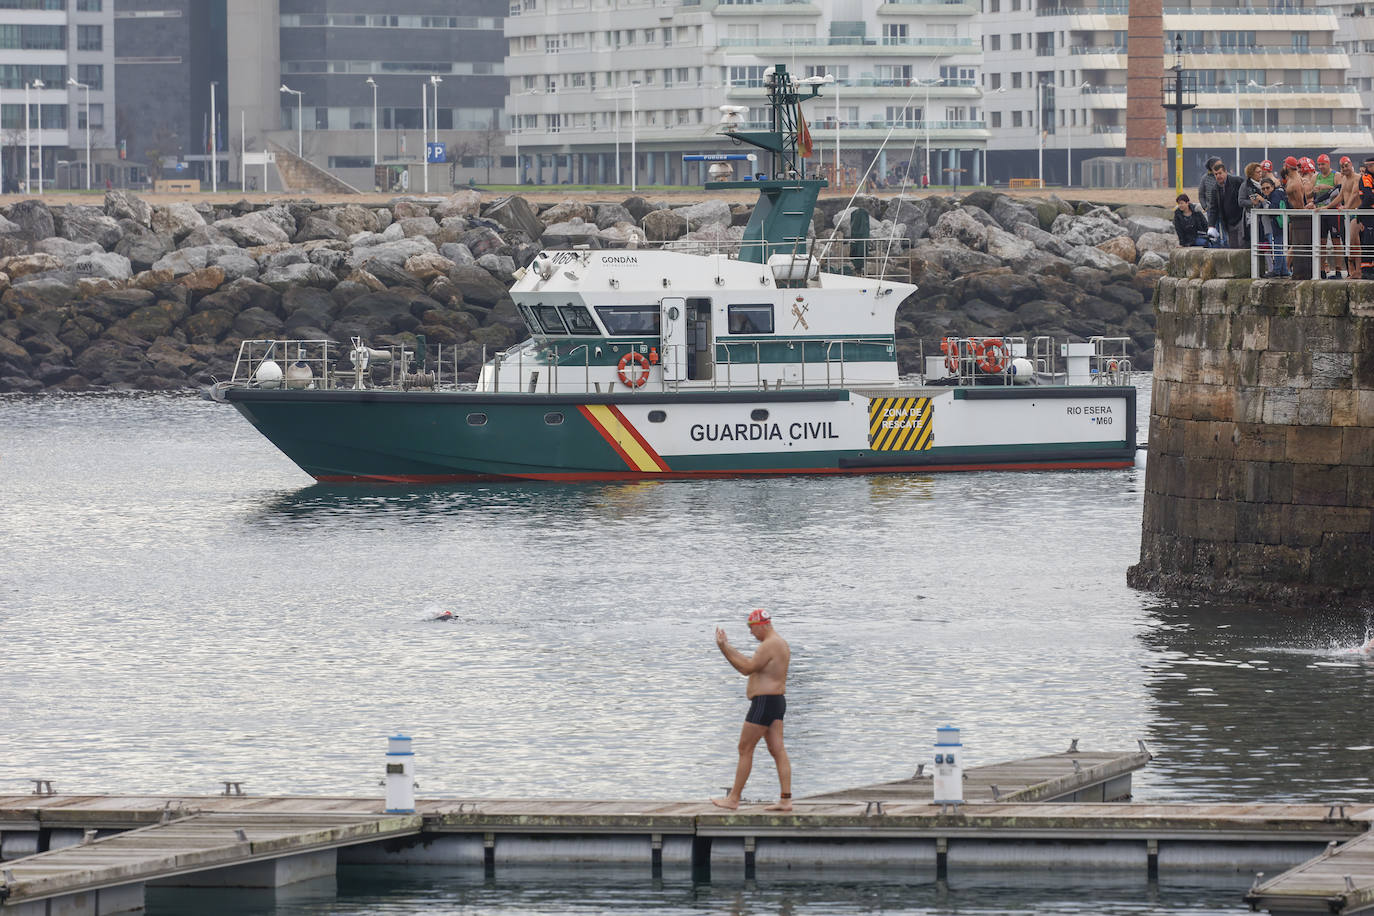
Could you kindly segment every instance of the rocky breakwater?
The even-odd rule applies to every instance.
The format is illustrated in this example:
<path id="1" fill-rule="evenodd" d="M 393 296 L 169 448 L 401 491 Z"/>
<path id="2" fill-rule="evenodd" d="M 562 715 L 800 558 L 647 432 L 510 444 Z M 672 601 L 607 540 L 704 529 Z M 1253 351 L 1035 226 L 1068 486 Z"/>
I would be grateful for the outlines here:
<path id="1" fill-rule="evenodd" d="M 455 359 L 462 375 L 474 378 L 483 353 L 514 344 L 525 332 L 507 291 L 515 272 L 544 247 L 632 248 L 653 245 L 694 253 L 738 246 L 752 207 L 715 200 L 687 204 L 631 198 L 620 203 L 571 200 L 535 207 L 519 196 L 486 201 L 474 190 L 439 199 L 399 199 L 378 208 L 297 200 L 217 206 L 205 203 L 157 206 L 115 190 L 98 206 L 22 201 L 0 210 L 0 391 L 188 388 L 229 376 L 241 340 L 255 338 L 366 339 L 375 346 L 413 344 L 417 334 L 445 347 L 445 366 Z M 898 317 L 898 355 L 903 371 L 916 371 L 920 352 L 937 353 L 939 337 L 1023 334 L 1130 336 L 1140 366 L 1148 365 L 1154 332 L 1148 302 L 1174 240 L 1165 211 L 974 192 L 961 198 L 824 200 L 817 206 L 813 231 L 831 256 L 880 258 L 891 275 L 917 282 L 922 288 L 901 306 Z M 848 238 L 860 208 L 869 214 L 873 241 L 860 245 Z"/>

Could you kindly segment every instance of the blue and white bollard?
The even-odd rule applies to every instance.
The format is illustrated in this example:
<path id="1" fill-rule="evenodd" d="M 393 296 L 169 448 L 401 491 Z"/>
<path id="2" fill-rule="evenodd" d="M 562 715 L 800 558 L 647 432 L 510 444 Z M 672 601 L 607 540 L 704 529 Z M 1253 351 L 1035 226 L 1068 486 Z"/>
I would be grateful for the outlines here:
<path id="1" fill-rule="evenodd" d="M 960 729 L 952 726 L 937 727 L 934 762 L 935 766 L 933 803 L 941 805 L 957 805 L 964 803 L 962 760 L 962 745 L 960 741 Z"/>
<path id="2" fill-rule="evenodd" d="M 398 734 L 389 738 L 387 752 L 385 809 L 386 813 L 414 813 L 415 807 L 414 797 L 413 754 L 410 737 Z"/>

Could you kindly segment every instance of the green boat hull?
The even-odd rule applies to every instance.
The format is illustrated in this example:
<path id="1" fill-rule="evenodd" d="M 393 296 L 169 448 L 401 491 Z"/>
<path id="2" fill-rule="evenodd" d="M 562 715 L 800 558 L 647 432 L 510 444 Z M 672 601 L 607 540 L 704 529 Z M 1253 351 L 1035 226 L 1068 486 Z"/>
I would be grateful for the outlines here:
<path id="1" fill-rule="evenodd" d="M 1135 459 L 1134 421 L 1118 440 L 925 449 L 920 451 L 878 452 L 866 446 L 796 450 L 761 443 L 757 449 L 732 453 L 658 454 L 628 423 L 616 429 L 620 406 L 828 404 L 850 398 L 844 390 L 718 392 L 654 395 L 553 395 L 463 392 L 233 390 L 225 395 L 248 421 L 307 473 L 321 482 L 357 481 L 426 483 L 513 479 L 546 480 L 609 480 L 797 474 L 848 474 L 908 471 L 1086 469 L 1131 467 Z M 1134 417 L 1135 389 L 1093 389 L 1128 399 L 1128 416 Z"/>

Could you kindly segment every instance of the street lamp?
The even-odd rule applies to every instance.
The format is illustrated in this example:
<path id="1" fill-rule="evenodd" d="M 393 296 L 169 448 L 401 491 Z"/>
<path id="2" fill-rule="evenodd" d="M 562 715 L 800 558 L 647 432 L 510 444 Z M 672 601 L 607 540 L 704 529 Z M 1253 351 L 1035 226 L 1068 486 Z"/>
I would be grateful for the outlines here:
<path id="1" fill-rule="evenodd" d="M 85 90 L 86 126 L 86 190 L 91 190 L 91 129 L 89 96 L 90 86 L 86 84 L 79 82 L 73 78 L 69 78 L 66 84 L 70 87 Z"/>
<path id="2" fill-rule="evenodd" d="M 438 86 L 443 80 L 437 75 L 431 75 L 429 82 L 432 87 L 434 113 L 432 125 L 433 131 L 433 140 L 437 145 L 439 135 L 438 118 L 439 114 L 438 95 Z M 428 160 L 428 145 L 426 151 Z"/>
<path id="3" fill-rule="evenodd" d="M 637 166 L 636 143 L 637 127 L 636 123 L 637 105 L 636 91 L 641 82 L 636 80 L 630 82 L 631 94 L 631 153 L 632 193 L 637 190 Z"/>
<path id="4" fill-rule="evenodd" d="M 31 193 L 31 178 L 32 172 L 30 130 L 31 111 L 29 90 L 31 84 L 24 82 L 25 102 L 25 162 L 24 191 L 25 195 Z"/>
<path id="5" fill-rule="evenodd" d="M 1045 131 L 1043 121 L 1045 104 L 1044 100 L 1046 85 L 1043 79 L 1037 83 L 1037 107 L 1036 111 L 1037 137 L 1038 167 L 1038 187 L 1042 189 L 1045 187 L 1044 181 L 1043 160 Z"/>
<path id="6" fill-rule="evenodd" d="M 428 140 L 429 136 L 428 127 L 428 83 L 422 81 L 422 158 L 423 190 L 427 194 L 429 190 L 428 185 Z"/>
<path id="7" fill-rule="evenodd" d="M 1263 125 L 1264 139 L 1264 158 L 1269 160 L 1269 147 L 1268 138 L 1267 95 L 1269 90 L 1283 86 L 1282 81 L 1266 85 L 1257 84 L 1254 80 L 1249 80 L 1248 84 L 1250 87 L 1263 89 L 1264 95 L 1264 111 L 1263 115 L 1264 121 Z M 1238 160 L 1235 167 L 1239 170 L 1239 162 Z"/>
<path id="8" fill-rule="evenodd" d="M 216 95 L 217 81 L 210 82 L 210 167 L 212 182 L 212 193 L 217 193 L 217 155 L 218 149 L 217 130 Z"/>
<path id="9" fill-rule="evenodd" d="M 379 156 L 378 125 L 378 85 L 374 79 L 369 76 L 366 81 L 367 85 L 371 86 L 373 97 L 373 152 L 374 186 L 376 185 L 376 178 L 375 174 Z"/>
<path id="10" fill-rule="evenodd" d="M 297 117 L 298 127 L 298 157 L 303 159 L 303 91 L 290 89 L 287 85 L 283 83 L 280 88 L 280 92 L 284 94 L 292 94 L 296 95 L 298 103 L 298 113 Z"/>
<path id="11" fill-rule="evenodd" d="M 1073 118 L 1072 113 L 1066 120 L 1067 171 L 1066 174 L 1066 187 L 1072 187 L 1072 122 Z M 1089 82 L 1084 82 L 1074 88 L 1079 94 L 1081 104 L 1081 95 L 1084 90 L 1090 87 Z"/>
<path id="12" fill-rule="evenodd" d="M 523 186 L 523 176 L 519 143 L 519 139 L 523 128 L 520 119 L 518 100 L 522 96 L 542 95 L 542 91 L 537 88 L 530 88 L 518 94 L 512 94 L 514 124 L 512 133 L 515 137 L 516 181 L 517 186 Z M 618 151 L 618 123 L 617 126 L 617 181 L 619 164 Z"/>
<path id="13" fill-rule="evenodd" d="M 38 127 L 37 134 L 39 185 L 38 194 L 43 195 L 44 177 L 43 148 L 42 141 L 42 101 L 40 97 L 38 105 Z M 35 90 L 43 90 L 46 85 L 41 79 L 35 79 L 32 85 Z"/>

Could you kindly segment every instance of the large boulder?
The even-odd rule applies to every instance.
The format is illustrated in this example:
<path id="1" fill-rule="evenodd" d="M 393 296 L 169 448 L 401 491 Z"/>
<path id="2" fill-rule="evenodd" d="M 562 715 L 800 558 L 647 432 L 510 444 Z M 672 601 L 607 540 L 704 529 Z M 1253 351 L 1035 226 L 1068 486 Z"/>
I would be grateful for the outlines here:
<path id="1" fill-rule="evenodd" d="M 56 235 L 53 214 L 43 201 L 30 199 L 17 202 L 10 207 L 9 220 L 20 228 L 19 236 L 31 243 Z"/>
<path id="2" fill-rule="evenodd" d="M 913 201 L 904 199 L 894 199 L 887 206 L 884 212 L 884 220 L 890 222 L 895 226 L 903 227 L 899 234 L 913 244 L 926 235 L 929 230 L 929 221 L 926 208 L 918 205 Z"/>
<path id="3" fill-rule="evenodd" d="M 1075 247 L 1070 253 L 1069 259 L 1076 267 L 1086 267 L 1106 272 L 1110 276 L 1114 275 L 1119 276 L 1123 273 L 1128 277 L 1130 272 L 1130 266 L 1124 259 L 1095 247 L 1083 245 Z"/>
<path id="4" fill-rule="evenodd" d="M 230 246 L 236 244 L 231 238 L 213 225 L 202 225 L 193 229 L 182 239 L 176 243 L 177 247 L 185 248 L 207 246 Z"/>
<path id="5" fill-rule="evenodd" d="M 1096 246 L 1109 239 L 1121 236 L 1129 236 L 1129 230 L 1122 224 L 1100 216 L 1073 217 L 1062 214 L 1055 219 L 1050 231 L 1066 243 L 1074 247 L 1087 246 Z"/>
<path id="6" fill-rule="evenodd" d="M 311 263 L 294 263 L 283 266 L 268 268 L 258 277 L 261 283 L 279 292 L 283 292 L 292 286 L 311 286 L 323 289 L 332 288 L 337 282 L 337 277 L 329 270 L 319 265 Z"/>
<path id="7" fill-rule="evenodd" d="M 190 203 L 179 202 L 164 206 L 153 207 L 150 223 L 153 230 L 170 235 L 175 242 L 179 242 L 186 238 L 193 230 L 206 225 L 205 217 Z"/>
<path id="8" fill-rule="evenodd" d="M 105 193 L 104 204 L 104 210 L 105 214 L 117 220 L 124 219 L 129 219 L 146 227 L 151 227 L 152 208 L 149 204 L 130 192 L 119 190 L 110 190 Z"/>
<path id="9" fill-rule="evenodd" d="M 62 209 L 60 216 L 61 229 L 59 234 L 68 240 L 98 244 L 103 249 L 110 249 L 118 243 L 122 235 L 118 222 L 107 215 L 98 207 L 70 205 Z"/>
<path id="10" fill-rule="evenodd" d="M 128 258 L 135 270 L 140 271 L 148 270 L 175 249 L 171 236 L 145 231 L 137 234 L 126 234 L 115 247 L 115 252 Z"/>
<path id="11" fill-rule="evenodd" d="M 1146 214 L 1134 214 L 1127 216 L 1124 220 L 1124 224 L 1131 238 L 1137 242 L 1142 235 L 1149 233 L 1174 233 L 1172 219 Z"/>
<path id="12" fill-rule="evenodd" d="M 675 209 L 677 213 L 686 219 L 688 231 L 696 231 L 707 226 L 730 226 L 732 222 L 732 214 L 727 203 L 720 200 L 708 200 L 696 204 Z"/>
<path id="13" fill-rule="evenodd" d="M 987 236 L 987 227 L 972 216 L 966 207 L 961 207 L 942 214 L 930 230 L 930 238 L 937 241 L 946 240 L 955 242 L 973 251 L 985 251 Z"/>
<path id="14" fill-rule="evenodd" d="M 428 237 L 439 234 L 439 223 L 429 215 L 414 217 L 408 217 L 400 220 L 398 224 L 404 237 L 408 238 L 417 237 Z"/>
<path id="15" fill-rule="evenodd" d="M 1119 236 L 1107 240 L 1095 246 L 1100 250 L 1116 256 L 1129 264 L 1136 262 L 1137 252 L 1135 244 L 1129 236 Z"/>
<path id="16" fill-rule="evenodd" d="M 986 228 L 986 242 L 985 249 L 987 253 L 1005 262 L 1010 262 L 1030 256 L 1036 250 L 1033 243 L 996 226 Z"/>
<path id="17" fill-rule="evenodd" d="M 219 220 L 212 226 L 241 247 L 254 247 L 289 241 L 290 236 L 277 221 L 270 219 L 265 215 L 265 211 Z"/>
<path id="18" fill-rule="evenodd" d="M 999 259 L 986 253 L 968 248 L 953 239 L 923 239 L 912 249 L 912 261 L 925 261 L 941 270 L 956 275 L 960 275 L 1002 266 Z"/>
<path id="19" fill-rule="evenodd" d="M 545 224 L 535 215 L 535 211 L 523 197 L 512 196 L 498 200 L 484 210 L 482 216 L 491 220 L 508 229 L 522 231 L 531 239 L 537 239 L 542 233 Z"/>
<path id="20" fill-rule="evenodd" d="M 455 217 L 460 217 L 464 218 L 477 215 L 480 209 L 481 197 L 480 192 L 470 189 L 462 189 L 451 195 L 432 208 L 431 213 L 435 219 L 441 221 L 446 218 Z"/>
<path id="21" fill-rule="evenodd" d="M 74 241 L 60 237 L 54 237 L 40 241 L 33 245 L 34 253 L 44 253 L 53 255 L 64 263 L 68 263 L 74 259 L 86 255 L 104 252 L 104 247 L 94 242 L 86 242 Z"/>
<path id="22" fill-rule="evenodd" d="M 438 253 L 423 253 L 412 256 L 404 262 L 403 270 L 426 284 L 440 276 L 447 276 L 450 270 L 455 266 L 453 262 Z"/>
<path id="23" fill-rule="evenodd" d="M 40 253 L 10 257 L 0 261 L 0 270 L 4 271 L 12 281 L 28 275 L 60 270 L 64 267 L 61 260 L 50 254 Z"/>
<path id="24" fill-rule="evenodd" d="M 353 249 L 348 256 L 348 267 L 365 267 L 374 262 L 385 263 L 400 270 L 409 258 L 419 254 L 432 253 L 438 251 L 428 239 L 421 237 L 414 237 Z"/>
<path id="25" fill-rule="evenodd" d="M 490 308 L 508 296 L 507 287 L 480 266 L 474 265 L 456 265 L 449 273 L 449 278 L 460 290 L 465 301 Z"/>
<path id="26" fill-rule="evenodd" d="M 642 218 L 642 227 L 648 240 L 655 242 L 673 241 L 681 238 L 688 232 L 688 225 L 686 217 L 678 210 L 655 210 L 650 212 Z"/>
<path id="27" fill-rule="evenodd" d="M 257 279 L 260 272 L 259 264 L 255 259 L 244 253 L 232 253 L 219 256 L 212 261 L 213 265 L 224 271 L 227 282 L 244 278 Z"/>
<path id="28" fill-rule="evenodd" d="M 1147 232 L 1137 238 L 1135 244 L 1143 265 L 1143 253 L 1154 253 L 1166 263 L 1171 252 L 1179 247 L 1177 235 L 1171 228 L 1166 232 Z"/>
<path id="29" fill-rule="evenodd" d="M 538 219 L 545 227 L 578 219 L 587 222 L 594 223 L 595 215 L 592 206 L 586 202 L 574 200 L 565 200 L 542 211 L 538 214 Z"/>
<path id="30" fill-rule="evenodd" d="M 123 281 L 131 278 L 133 274 L 130 259 L 118 253 L 103 253 L 97 254 L 89 254 L 76 259 L 70 263 L 71 270 L 85 275 Z"/>
<path id="31" fill-rule="evenodd" d="M 297 230 L 297 221 L 292 206 L 277 204 L 257 212 L 260 216 L 279 227 L 288 237 L 294 235 Z M 308 216 L 311 211 L 305 210 L 301 215 Z"/>
<path id="32" fill-rule="evenodd" d="M 1038 220 L 1035 214 L 1025 205 L 1009 197 L 1000 196 L 995 200 L 989 213 L 994 218 L 1001 228 L 1009 232 L 1013 232 L 1016 225 L 1024 223 L 1039 228 Z"/>
<path id="33" fill-rule="evenodd" d="M 1060 257 L 1065 257 L 1073 247 L 1059 238 L 1035 225 L 1024 223 L 1017 223 L 1012 231 L 1014 235 L 1032 243 L 1036 248 Z"/>
<path id="34" fill-rule="evenodd" d="M 597 248 L 602 247 L 601 233 L 594 223 L 585 222 L 582 218 L 574 218 L 568 221 L 550 224 L 541 238 L 541 243 L 549 248 L 568 248 L 581 245 Z"/>
<path id="35" fill-rule="evenodd" d="M 316 240 L 346 240 L 347 236 L 337 224 L 326 219 L 315 216 L 310 216 L 301 222 L 298 230 L 293 240 L 297 242 Z"/>
<path id="36" fill-rule="evenodd" d="M 606 229 L 623 222 L 636 223 L 634 216 L 622 205 L 615 203 L 604 203 L 597 206 L 595 210 L 595 222 L 598 228 Z"/>
<path id="37" fill-rule="evenodd" d="M 379 228 L 376 214 L 371 210 L 356 204 L 351 204 L 325 211 L 325 218 L 333 222 L 341 231 L 345 238 L 361 232 L 376 232 Z M 316 218 L 322 218 L 317 214 Z"/>

